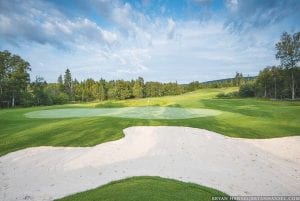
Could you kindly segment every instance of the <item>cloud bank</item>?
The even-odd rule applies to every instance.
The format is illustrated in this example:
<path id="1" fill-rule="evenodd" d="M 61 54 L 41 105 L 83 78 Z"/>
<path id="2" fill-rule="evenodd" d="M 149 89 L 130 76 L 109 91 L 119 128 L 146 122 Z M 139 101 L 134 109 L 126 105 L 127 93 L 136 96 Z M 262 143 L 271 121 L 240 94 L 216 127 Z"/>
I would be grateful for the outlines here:
<path id="1" fill-rule="evenodd" d="M 91 77 L 95 79 L 130 79 L 142 76 L 147 80 L 189 82 L 195 80 L 203 81 L 231 77 L 238 71 L 254 76 L 263 67 L 277 63 L 274 56 L 274 46 L 283 31 L 295 32 L 299 30 L 300 26 L 297 20 L 300 19 L 300 2 L 296 0 L 276 1 L 260 1 L 256 0 L 242 1 L 237 0 L 219 1 L 208 0 L 172 1 L 145 1 L 137 2 L 96 0 L 80 1 L 45 1 L 31 0 L 25 1 L 12 0 L 8 1 L 0 1 L 0 50 L 7 49 L 22 56 L 32 64 L 32 76 L 42 76 L 51 82 L 56 81 L 57 77 L 68 67 L 77 79 L 85 79 Z"/>

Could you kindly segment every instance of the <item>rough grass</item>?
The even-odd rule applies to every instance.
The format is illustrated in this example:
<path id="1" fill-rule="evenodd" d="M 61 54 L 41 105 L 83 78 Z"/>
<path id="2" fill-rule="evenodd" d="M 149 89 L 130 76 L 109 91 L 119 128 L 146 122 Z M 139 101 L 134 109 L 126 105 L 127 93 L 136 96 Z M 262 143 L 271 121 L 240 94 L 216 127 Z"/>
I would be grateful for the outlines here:
<path id="1" fill-rule="evenodd" d="M 94 201 L 102 200 L 109 201 L 139 201 L 143 200 L 152 201 L 210 201 L 212 196 L 229 196 L 217 190 L 195 184 L 182 182 L 174 180 L 157 177 L 134 177 L 131 178 L 113 182 L 98 188 L 73 195 L 57 200 L 58 201 L 81 201 L 85 200 Z"/>
<path id="2" fill-rule="evenodd" d="M 236 90 L 236 88 L 229 88 L 225 89 L 206 89 L 178 96 L 173 96 L 157 98 L 128 100 L 122 101 L 111 101 L 100 103 L 77 104 L 57 106 L 10 109 L 0 110 L 0 156 L 8 153 L 14 151 L 29 147 L 46 145 L 55 146 L 93 146 L 105 142 L 123 138 L 122 129 L 132 126 L 145 126 L 149 125 L 154 126 L 160 125 L 181 126 L 186 126 L 198 128 L 202 128 L 229 136 L 235 137 L 252 138 L 270 138 L 296 135 L 300 135 L 300 102 L 278 101 L 272 101 L 253 99 L 216 99 L 215 96 L 222 91 L 228 92 Z M 204 117 L 188 119 L 179 119 L 161 120 L 106 117 L 70 118 L 62 119 L 34 119 L 26 118 L 24 114 L 34 111 L 45 109 L 78 108 L 86 108 L 101 107 L 107 103 L 124 107 L 129 106 L 143 106 L 152 105 L 173 107 L 204 108 L 221 110 L 222 114 L 215 116 Z"/>

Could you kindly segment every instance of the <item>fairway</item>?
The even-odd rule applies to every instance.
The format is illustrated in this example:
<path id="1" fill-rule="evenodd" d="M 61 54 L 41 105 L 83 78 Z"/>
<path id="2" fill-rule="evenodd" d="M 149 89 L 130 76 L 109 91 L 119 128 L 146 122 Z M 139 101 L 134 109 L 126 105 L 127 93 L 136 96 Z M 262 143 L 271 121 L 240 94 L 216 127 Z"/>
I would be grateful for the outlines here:
<path id="1" fill-rule="evenodd" d="M 137 107 L 115 108 L 79 108 L 61 109 L 43 110 L 26 113 L 25 116 L 29 118 L 62 118 L 85 117 L 107 116 L 125 118 L 148 119 L 184 119 L 202 117 L 210 116 L 214 116 L 220 114 L 221 112 L 217 110 L 209 109 L 201 109 L 183 108 L 161 107 L 156 107 L 150 106 L 152 107 Z"/>
<path id="2" fill-rule="evenodd" d="M 195 183 L 210 187 L 231 195 L 248 192 L 255 194 L 270 193 L 293 193 L 299 183 L 294 183 L 295 174 L 300 168 L 284 161 L 295 161 L 297 156 L 299 144 L 299 137 L 283 138 L 277 137 L 298 136 L 300 121 L 299 117 L 300 105 L 299 101 L 270 101 L 252 98 L 246 99 L 220 99 L 215 96 L 224 90 L 227 94 L 237 88 L 225 88 L 223 89 L 204 89 L 176 96 L 159 97 L 155 98 L 97 102 L 0 110 L 0 149 L 1 161 L 0 172 L 4 173 L 2 187 L 6 189 L 1 200 L 6 200 L 5 196 L 11 195 L 13 199 L 22 200 L 27 196 L 33 196 L 38 200 L 47 194 L 55 199 L 79 192 L 83 192 L 66 198 L 68 200 L 90 200 L 98 196 L 103 197 L 106 188 L 100 187 L 112 181 L 135 176 L 157 176 Z M 162 189 L 155 189 L 151 187 L 140 194 L 135 193 L 131 196 L 141 196 L 151 194 L 160 193 Z M 230 139 L 219 134 L 242 138 L 277 138 L 263 141 L 255 140 Z M 146 126 L 144 130 L 138 129 L 130 135 L 124 136 L 131 126 Z M 193 190 L 192 194 L 197 195 L 202 194 L 202 187 Z M 206 129 L 207 135 L 196 129 L 181 127 L 190 127 Z M 111 192 L 115 192 L 118 186 L 110 184 Z M 33 175 L 37 178 L 36 182 L 28 184 Z M 113 194 L 107 194 L 108 199 L 116 200 Z M 275 171 L 278 179 L 270 181 Z M 156 126 L 179 126 L 162 129 Z M 266 183 L 259 181 L 253 181 L 252 178 L 260 178 Z M 126 188 L 121 196 L 132 191 Z M 154 181 L 152 186 L 158 185 L 158 181 Z M 208 131 L 213 131 L 219 133 L 214 135 Z M 84 191 L 94 188 L 94 190 L 84 193 Z M 173 191 L 167 190 L 168 196 Z M 185 196 L 194 200 L 191 195 Z M 164 200 L 175 200 L 170 197 Z M 132 184 L 136 180 L 128 180 Z M 213 191 L 206 195 L 214 195 Z M 26 150 L 20 150 L 29 147 L 33 147 Z M 7 188 L 8 181 L 11 188 Z M 169 182 L 167 186 L 174 186 Z M 284 145 L 286 148 L 278 149 Z M 268 170 L 272 165 L 272 171 Z M 152 130 L 149 126 L 154 126 Z"/>
<path id="3" fill-rule="evenodd" d="M 300 114 L 300 103 L 297 101 L 293 102 L 289 101 L 269 101 L 258 99 L 217 99 L 216 95 L 221 92 L 229 93 L 238 89 L 236 88 L 224 88 L 222 89 L 204 89 L 185 94 L 178 96 L 172 96 L 143 99 L 137 99 L 117 101 L 108 101 L 50 106 L 11 109 L 5 109 L 0 111 L 0 155 L 4 155 L 8 153 L 29 147 L 46 146 L 74 146 L 79 147 L 94 146 L 98 144 L 119 139 L 124 136 L 123 129 L 133 126 L 183 126 L 207 129 L 227 136 L 245 138 L 270 138 L 299 135 L 300 123 L 299 112 Z"/>
<path id="4" fill-rule="evenodd" d="M 98 0 L 76 1 L 42 0 L 0 0 L 0 201 L 215 201 L 300 200 L 300 22 L 300 0 L 274 0 L 270 1 L 248 0 L 183 0 L 179 1 L 157 0 Z"/>

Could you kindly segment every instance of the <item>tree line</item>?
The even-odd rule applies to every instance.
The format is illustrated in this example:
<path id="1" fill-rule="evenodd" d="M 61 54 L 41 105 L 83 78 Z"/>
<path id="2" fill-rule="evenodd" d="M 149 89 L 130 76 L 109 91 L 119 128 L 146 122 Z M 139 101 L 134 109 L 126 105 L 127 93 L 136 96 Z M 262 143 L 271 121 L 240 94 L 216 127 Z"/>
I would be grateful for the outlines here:
<path id="1" fill-rule="evenodd" d="M 300 31 L 292 35 L 284 32 L 281 37 L 280 41 L 276 45 L 276 53 L 275 57 L 282 63 L 278 66 L 271 66 L 267 67 L 262 70 L 254 81 L 243 84 L 240 88 L 240 95 L 243 97 L 249 97 L 253 96 L 260 97 L 275 99 L 295 99 L 300 98 L 300 67 L 296 65 L 300 63 Z"/>
<path id="2" fill-rule="evenodd" d="M 282 34 L 280 41 L 276 45 L 276 58 L 281 61 L 281 65 L 268 67 L 264 68 L 257 77 L 244 77 L 242 73 L 237 72 L 234 78 L 205 82 L 194 81 L 188 84 L 179 84 L 176 82 L 163 83 L 159 82 L 145 82 L 142 76 L 130 81 L 122 80 L 106 80 L 101 78 L 100 80 L 88 79 L 81 81 L 72 78 L 71 71 L 67 68 L 63 75 L 59 76 L 56 83 L 48 83 L 41 77 L 36 77 L 34 81 L 30 82 L 30 64 L 19 56 L 13 54 L 6 50 L 0 52 L 0 107 L 6 107 L 44 105 L 62 104 L 70 102 L 80 102 L 112 100 L 121 100 L 133 98 L 158 97 L 172 95 L 178 95 L 187 92 L 203 88 L 213 88 L 230 87 L 235 86 L 239 87 L 239 93 L 234 93 L 229 95 L 221 94 L 218 97 L 231 97 L 235 96 L 244 97 L 262 97 L 276 99 L 295 99 L 300 97 L 300 67 L 296 65 L 300 63 L 300 32 L 291 35 L 286 32 Z"/>
<path id="3" fill-rule="evenodd" d="M 244 77 L 242 73 L 238 72 L 236 72 L 236 74 L 234 78 L 231 78 L 216 80 L 204 82 L 194 81 L 188 84 L 183 85 L 186 92 L 193 91 L 198 90 L 196 89 L 211 88 L 218 88 L 235 87 L 239 87 L 244 84 L 254 80 L 256 79 L 256 76 L 248 76 Z"/>
<path id="4" fill-rule="evenodd" d="M 128 81 L 122 80 L 113 80 L 107 81 L 102 78 L 98 81 L 93 80 L 91 78 L 80 82 L 76 80 L 77 79 L 72 80 L 70 70 L 66 69 L 63 80 L 61 75 L 58 79 L 58 87 L 61 93 L 65 93 L 68 97 L 68 101 L 78 101 L 85 102 L 97 100 L 101 101 L 108 100 L 121 100 L 135 98 L 153 97 L 157 97 L 171 95 L 178 95 L 183 93 L 184 91 L 183 87 L 176 82 L 163 83 L 159 82 L 144 82 L 144 78 L 139 77 L 135 80 Z"/>
<path id="5" fill-rule="evenodd" d="M 34 81 L 30 82 L 30 78 L 29 74 L 30 68 L 30 64 L 19 56 L 11 54 L 9 51 L 2 51 L 0 54 L 0 99 L 1 107 L 28 106 L 48 105 L 69 103 L 70 102 L 85 102 L 94 101 L 117 100 L 121 100 L 135 98 L 158 97 L 165 96 L 177 95 L 203 88 L 215 88 L 235 86 L 240 86 L 251 78 L 244 78 L 242 73 L 236 73 L 235 78 L 201 83 L 197 81 L 186 84 L 179 84 L 176 82 L 163 83 L 150 81 L 146 83 L 142 77 L 138 77 L 137 79 L 128 81 L 122 80 L 112 80 L 108 81 L 104 79 L 95 80 L 90 78 L 79 82 L 77 79 L 73 79 L 70 70 L 67 68 L 63 75 L 59 75 L 56 83 L 48 83 L 41 77 L 36 77 Z"/>
<path id="6" fill-rule="evenodd" d="M 184 87 L 176 82 L 163 83 L 159 82 L 145 82 L 143 78 L 139 77 L 135 80 L 128 81 L 122 80 L 113 80 L 107 81 L 101 78 L 97 81 L 91 78 L 79 82 L 77 79 L 73 79 L 70 70 L 67 68 L 64 74 L 59 76 L 56 83 L 48 83 L 41 77 L 36 77 L 34 81 L 30 82 L 30 78 L 29 74 L 30 68 L 30 64 L 17 55 L 14 55 L 5 50 L 6 51 L 0 51 L 0 99 L 1 107 L 30 106 L 45 105 L 62 104 L 72 102 L 80 102 L 112 100 L 121 100 L 133 98 L 158 97 L 172 95 L 178 95 L 184 93 Z"/>

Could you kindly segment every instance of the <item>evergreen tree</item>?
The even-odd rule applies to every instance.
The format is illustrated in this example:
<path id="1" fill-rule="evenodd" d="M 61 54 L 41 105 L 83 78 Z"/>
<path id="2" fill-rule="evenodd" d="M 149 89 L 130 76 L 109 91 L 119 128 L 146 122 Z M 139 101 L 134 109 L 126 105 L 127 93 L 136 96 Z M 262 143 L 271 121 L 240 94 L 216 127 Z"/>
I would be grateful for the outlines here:
<path id="1" fill-rule="evenodd" d="M 234 79 L 234 85 L 237 86 L 241 86 L 244 82 L 242 73 L 236 72 L 236 75 Z"/>
<path id="2" fill-rule="evenodd" d="M 60 91 L 63 92 L 64 92 L 65 87 L 64 86 L 62 75 L 59 75 L 58 79 L 57 80 L 59 88 Z"/>
<path id="3" fill-rule="evenodd" d="M 64 79 L 64 88 L 66 93 L 69 97 L 69 100 L 71 100 L 72 96 L 72 78 L 70 70 L 67 68 L 65 72 Z"/>

